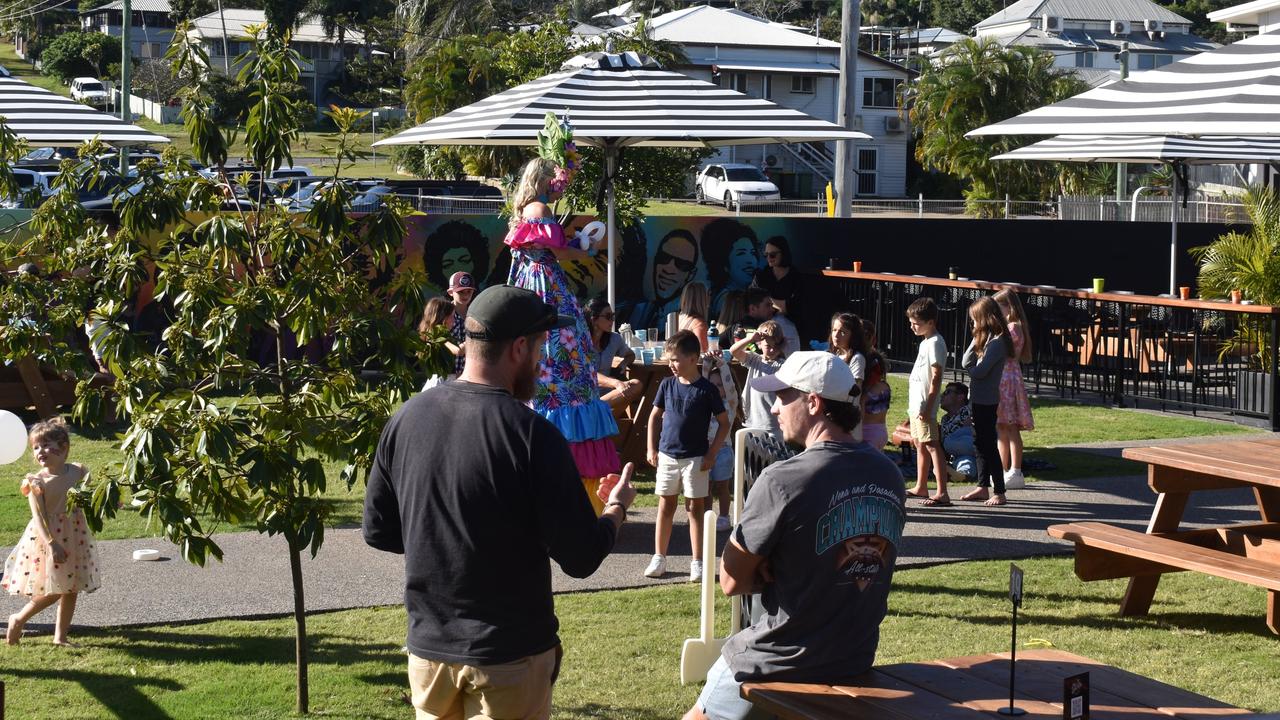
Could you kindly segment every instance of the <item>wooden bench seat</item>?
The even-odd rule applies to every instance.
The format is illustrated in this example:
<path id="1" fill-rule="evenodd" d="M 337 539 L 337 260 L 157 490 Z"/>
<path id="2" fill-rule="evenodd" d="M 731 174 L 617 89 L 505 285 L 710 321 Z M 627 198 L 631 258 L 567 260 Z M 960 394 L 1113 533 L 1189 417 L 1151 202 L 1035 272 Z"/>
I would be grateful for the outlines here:
<path id="1" fill-rule="evenodd" d="M 1147 534 L 1096 522 L 1053 525 L 1048 528 L 1049 535 L 1076 543 L 1076 573 L 1083 580 L 1098 580 L 1181 571 L 1195 571 L 1280 592 L 1280 565 L 1260 558 L 1239 555 L 1224 547 L 1206 547 L 1201 544 L 1211 542 L 1212 537 L 1251 541 L 1245 543 L 1273 550 L 1280 542 L 1269 537 L 1264 525 L 1162 534 Z M 1257 528 L 1259 535 L 1250 535 L 1250 528 Z"/>

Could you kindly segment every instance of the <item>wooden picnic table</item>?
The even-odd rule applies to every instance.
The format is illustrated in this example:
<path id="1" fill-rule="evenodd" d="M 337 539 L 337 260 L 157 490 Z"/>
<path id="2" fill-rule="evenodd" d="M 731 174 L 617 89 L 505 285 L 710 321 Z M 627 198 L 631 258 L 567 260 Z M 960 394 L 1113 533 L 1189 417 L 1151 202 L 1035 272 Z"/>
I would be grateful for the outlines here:
<path id="1" fill-rule="evenodd" d="M 1050 526 L 1049 535 L 1076 542 L 1075 574 L 1083 580 L 1131 578 L 1120 607 L 1121 615 L 1145 615 L 1149 610 L 1162 573 L 1193 570 L 1267 589 L 1266 624 L 1273 632 L 1280 633 L 1280 439 L 1267 438 L 1124 449 L 1123 457 L 1148 464 L 1148 484 L 1158 495 L 1145 534 L 1093 521 Z M 1180 530 L 1183 514 L 1192 493 L 1237 488 L 1251 488 L 1259 511 L 1259 522 L 1201 529 Z"/>
<path id="2" fill-rule="evenodd" d="M 614 439 L 622 462 L 634 462 L 640 467 L 647 467 L 646 453 L 647 449 L 647 431 L 649 415 L 661 381 L 672 374 L 669 365 L 665 362 L 643 363 L 638 359 L 628 367 L 628 379 L 640 380 L 642 392 L 627 408 L 623 416 L 618 418 L 619 435 Z M 745 385 L 746 368 L 734 361 L 729 367 L 738 391 L 740 395 Z"/>
<path id="3" fill-rule="evenodd" d="M 841 718 L 964 720 L 999 717 L 995 712 L 1009 704 L 1008 653 L 993 653 L 963 657 L 877 667 L 849 686 L 767 682 L 742 684 L 742 696 L 758 707 L 785 720 L 830 720 Z M 1089 672 L 1090 716 L 1094 718 L 1150 718 L 1154 720 L 1263 717 L 1243 709 L 1081 656 L 1058 650 L 1041 649 L 1018 652 L 1015 706 L 1026 710 L 1025 718 L 1063 718 L 1064 679 L 1085 672 Z"/>

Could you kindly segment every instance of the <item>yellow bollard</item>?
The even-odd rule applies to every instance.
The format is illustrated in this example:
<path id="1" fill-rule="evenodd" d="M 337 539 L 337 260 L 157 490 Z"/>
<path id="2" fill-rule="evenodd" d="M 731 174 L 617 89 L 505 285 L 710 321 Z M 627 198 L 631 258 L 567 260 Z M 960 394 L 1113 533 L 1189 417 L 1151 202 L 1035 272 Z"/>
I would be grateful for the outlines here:
<path id="1" fill-rule="evenodd" d="M 832 183 L 828 182 L 825 189 L 827 212 L 827 217 L 835 217 L 835 201 Z"/>

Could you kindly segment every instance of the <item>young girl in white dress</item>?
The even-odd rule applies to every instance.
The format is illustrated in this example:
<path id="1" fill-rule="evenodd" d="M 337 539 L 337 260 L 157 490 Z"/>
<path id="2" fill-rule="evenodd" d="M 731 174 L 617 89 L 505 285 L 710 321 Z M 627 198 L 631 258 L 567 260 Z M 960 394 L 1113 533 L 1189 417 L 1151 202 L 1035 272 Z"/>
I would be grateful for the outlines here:
<path id="1" fill-rule="evenodd" d="M 11 594 L 28 596 L 30 600 L 19 612 L 8 617 L 6 640 L 9 645 L 18 645 L 25 624 L 32 616 L 57 603 L 58 607 L 53 638 L 54 645 L 70 646 L 67 636 L 79 592 L 93 592 L 99 585 L 99 572 L 94 541 L 81 509 L 67 510 L 68 491 L 84 482 L 88 475 L 87 469 L 80 465 L 66 462 L 71 444 L 67 425 L 60 418 L 36 424 L 30 431 L 29 438 L 33 454 L 41 470 L 25 476 L 20 491 L 27 497 L 32 517 L 20 540 L 6 560 L 0 587 Z"/>

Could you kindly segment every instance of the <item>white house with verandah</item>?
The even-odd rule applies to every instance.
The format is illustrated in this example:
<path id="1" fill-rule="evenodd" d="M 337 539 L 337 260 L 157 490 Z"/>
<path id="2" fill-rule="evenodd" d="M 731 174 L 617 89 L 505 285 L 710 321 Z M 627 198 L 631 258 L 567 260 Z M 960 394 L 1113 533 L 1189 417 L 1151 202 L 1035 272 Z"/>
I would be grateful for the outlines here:
<path id="1" fill-rule="evenodd" d="M 170 14 L 171 8 L 169 0 L 131 0 L 130 6 L 131 14 L 130 32 L 131 56 L 135 58 L 163 58 L 171 43 L 175 24 Z M 86 32 L 93 32 L 110 35 L 119 38 L 123 37 L 123 0 L 115 1 L 80 12 L 81 29 Z"/>
<path id="2" fill-rule="evenodd" d="M 654 16 L 645 24 L 651 38 L 678 43 L 686 54 L 687 62 L 676 69 L 692 77 L 713 82 L 835 123 L 840 44 L 737 10 L 702 5 Z M 866 197 L 905 197 L 909 126 L 899 111 L 902 87 L 915 73 L 902 66 L 860 51 L 857 76 L 856 113 L 859 129 L 873 139 L 856 141 L 857 196 Z M 714 162 L 747 162 L 764 168 L 788 196 L 809 197 L 819 194 L 833 175 L 834 143 L 817 143 L 808 145 L 735 146 L 720 148 Z M 634 25 L 613 31 L 634 32 Z"/>
<path id="3" fill-rule="evenodd" d="M 1121 65 L 1117 55 L 1125 42 L 1129 48 L 1129 69 L 1134 72 L 1153 69 L 1219 46 L 1191 33 L 1191 21 L 1150 0 L 1019 0 L 978 23 L 974 30 L 977 38 L 990 38 L 1006 47 L 1016 46 L 1031 47 L 1053 53 L 1056 67 L 1068 69 L 1094 87 L 1117 79 Z"/>
<path id="4" fill-rule="evenodd" d="M 339 77 L 348 59 L 363 55 L 366 51 L 364 35 L 353 29 L 346 29 L 341 43 L 334 37 L 327 36 L 319 19 L 305 16 L 291 32 L 289 45 L 302 56 L 300 83 L 309 91 L 311 103 L 324 105 L 327 86 Z M 265 11 L 259 10 L 226 8 L 222 14 L 216 11 L 195 19 L 192 23 L 191 35 L 200 40 L 209 57 L 212 70 L 222 72 L 226 58 L 233 74 L 239 69 L 234 59 L 251 48 L 251 39 L 245 28 L 256 25 L 266 25 Z"/>
<path id="5" fill-rule="evenodd" d="M 1225 23 L 1229 31 L 1247 33 L 1264 33 L 1280 29 L 1280 0 L 1256 0 L 1208 13 L 1208 19 L 1214 22 Z"/>

